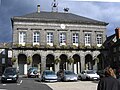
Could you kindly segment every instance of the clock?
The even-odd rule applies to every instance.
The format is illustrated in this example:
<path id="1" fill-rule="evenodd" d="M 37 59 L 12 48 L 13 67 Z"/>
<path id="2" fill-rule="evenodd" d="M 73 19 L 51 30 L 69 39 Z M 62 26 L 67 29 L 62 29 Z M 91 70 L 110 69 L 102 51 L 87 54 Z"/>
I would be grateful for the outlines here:
<path id="1" fill-rule="evenodd" d="M 61 29 L 65 29 L 65 25 L 63 24 L 60 25 Z"/>

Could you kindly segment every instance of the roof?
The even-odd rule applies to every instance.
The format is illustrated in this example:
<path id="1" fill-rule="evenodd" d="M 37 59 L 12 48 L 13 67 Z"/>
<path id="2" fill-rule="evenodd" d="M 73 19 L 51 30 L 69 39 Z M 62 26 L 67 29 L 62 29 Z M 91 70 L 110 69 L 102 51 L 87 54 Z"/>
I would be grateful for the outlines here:
<path id="1" fill-rule="evenodd" d="M 118 41 L 114 43 L 113 46 L 113 47 L 118 46 L 120 46 L 120 39 L 118 40 L 116 40 Z"/>
<path id="2" fill-rule="evenodd" d="M 41 11 L 40 13 L 36 12 L 28 14 L 21 16 L 16 16 L 12 18 L 12 20 L 27 21 L 25 20 L 30 21 L 28 20 L 32 21 L 30 20 L 35 21 L 42 21 L 47 22 L 45 21 L 53 22 L 57 22 L 61 23 L 59 22 L 70 23 L 74 23 L 89 24 L 94 24 L 103 25 L 107 25 L 109 24 L 101 21 L 100 21 L 88 18 L 81 16 L 80 16 L 70 13 L 55 12 L 45 12 Z"/>
<path id="3" fill-rule="evenodd" d="M 107 48 L 110 48 L 115 42 L 112 40 L 115 39 L 116 35 L 114 34 L 112 35 L 111 35 L 108 37 L 107 38 L 103 45 Z"/>

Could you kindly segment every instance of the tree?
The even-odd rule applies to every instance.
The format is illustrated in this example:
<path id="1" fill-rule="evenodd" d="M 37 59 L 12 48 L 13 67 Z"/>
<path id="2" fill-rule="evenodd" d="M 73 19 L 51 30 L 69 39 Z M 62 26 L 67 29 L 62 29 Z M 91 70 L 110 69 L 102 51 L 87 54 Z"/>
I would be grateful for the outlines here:
<path id="1" fill-rule="evenodd" d="M 69 65 L 70 64 L 74 63 L 74 59 L 70 56 L 68 60 Z"/>
<path id="2" fill-rule="evenodd" d="M 62 60 L 57 56 L 55 60 L 54 60 L 56 65 Z"/>
<path id="3" fill-rule="evenodd" d="M 32 58 L 29 56 L 27 59 L 27 63 L 29 66 L 32 62 Z"/>
<path id="4" fill-rule="evenodd" d="M 15 57 L 16 56 L 12 57 L 11 62 L 12 60 L 12 63 L 16 62 L 16 58 Z"/>

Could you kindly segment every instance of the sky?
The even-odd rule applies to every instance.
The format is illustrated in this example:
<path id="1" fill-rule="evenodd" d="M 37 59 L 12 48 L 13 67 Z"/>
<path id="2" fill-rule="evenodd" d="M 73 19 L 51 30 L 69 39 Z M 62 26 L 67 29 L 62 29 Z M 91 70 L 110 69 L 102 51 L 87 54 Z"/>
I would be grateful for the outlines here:
<path id="1" fill-rule="evenodd" d="M 92 1 L 86 0 L 80 1 L 82 0 L 57 0 L 58 4 L 58 12 L 63 12 L 63 9 L 67 7 L 68 9 L 69 7 L 69 13 L 78 14 L 76 15 L 82 16 L 93 19 L 101 21 L 108 23 L 107 28 L 106 35 L 109 36 L 115 33 L 115 28 L 120 27 L 120 2 L 118 2 L 115 0 L 113 1 L 115 2 L 106 2 L 111 0 L 107 0 L 100 2 L 99 2 L 96 0 Z M 41 11 L 51 12 L 52 8 L 51 9 L 51 5 L 53 1 L 54 0 L 1 0 L 0 3 L 0 42 L 12 42 L 12 31 L 11 18 L 15 16 L 20 16 L 34 12 L 38 11 L 37 10 L 37 5 L 40 4 L 40 7 Z"/>

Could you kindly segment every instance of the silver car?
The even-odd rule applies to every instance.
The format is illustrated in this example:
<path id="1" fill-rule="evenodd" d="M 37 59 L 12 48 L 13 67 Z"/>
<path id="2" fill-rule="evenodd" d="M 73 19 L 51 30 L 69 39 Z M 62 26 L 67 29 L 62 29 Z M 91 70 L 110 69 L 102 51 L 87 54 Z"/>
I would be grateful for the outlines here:
<path id="1" fill-rule="evenodd" d="M 57 82 L 58 79 L 57 76 L 54 71 L 49 70 L 45 70 L 45 72 L 44 70 L 41 76 L 41 81 L 50 82 Z"/>
<path id="2" fill-rule="evenodd" d="M 64 70 L 64 71 L 61 72 L 60 70 L 57 74 L 58 76 L 58 80 L 65 81 L 77 81 L 78 79 L 77 73 L 76 75 L 74 72 L 68 70 Z"/>
<path id="3" fill-rule="evenodd" d="M 83 71 L 78 75 L 79 79 L 84 80 L 99 80 L 100 76 L 93 70 L 85 70 Z"/>

